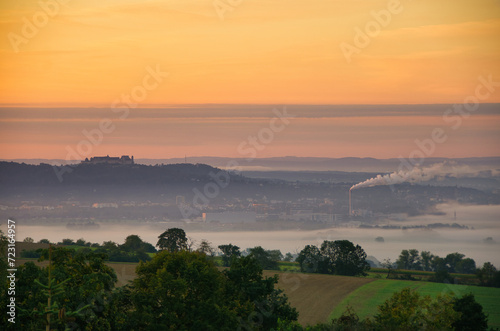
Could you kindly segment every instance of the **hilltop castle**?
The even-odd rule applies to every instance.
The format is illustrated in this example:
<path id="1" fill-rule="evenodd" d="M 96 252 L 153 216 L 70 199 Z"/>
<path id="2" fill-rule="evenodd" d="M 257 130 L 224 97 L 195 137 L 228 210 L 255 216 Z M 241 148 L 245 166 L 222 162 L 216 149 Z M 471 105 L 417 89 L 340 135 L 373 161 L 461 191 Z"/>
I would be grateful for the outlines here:
<path id="1" fill-rule="evenodd" d="M 134 157 L 129 157 L 128 155 L 124 155 L 120 157 L 110 157 L 109 155 L 102 157 L 92 157 L 90 160 L 87 158 L 80 163 L 85 164 L 116 164 L 127 165 L 134 164 Z"/>

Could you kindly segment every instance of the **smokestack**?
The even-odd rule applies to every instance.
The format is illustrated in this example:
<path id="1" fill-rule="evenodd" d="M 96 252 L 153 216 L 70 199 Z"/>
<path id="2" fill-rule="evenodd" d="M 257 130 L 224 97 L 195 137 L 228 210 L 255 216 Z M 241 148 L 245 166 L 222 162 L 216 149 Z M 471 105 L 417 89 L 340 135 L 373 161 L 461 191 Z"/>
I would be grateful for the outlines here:
<path id="1" fill-rule="evenodd" d="M 352 209 L 351 194 L 351 188 L 349 191 L 349 216 L 353 215 L 352 214 Z"/>

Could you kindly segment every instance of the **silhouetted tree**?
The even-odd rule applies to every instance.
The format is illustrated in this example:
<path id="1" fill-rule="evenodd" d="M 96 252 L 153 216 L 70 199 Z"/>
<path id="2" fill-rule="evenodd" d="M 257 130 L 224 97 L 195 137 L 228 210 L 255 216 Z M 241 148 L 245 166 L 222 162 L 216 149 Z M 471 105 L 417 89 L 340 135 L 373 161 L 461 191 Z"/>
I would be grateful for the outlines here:
<path id="1" fill-rule="evenodd" d="M 215 253 L 215 250 L 210 242 L 204 239 L 203 238 L 197 250 L 199 252 L 211 257 L 213 257 Z"/>
<path id="2" fill-rule="evenodd" d="M 86 241 L 82 238 L 81 238 L 77 240 L 75 244 L 79 246 L 84 246 L 86 245 Z"/>
<path id="3" fill-rule="evenodd" d="M 302 272 L 308 272 L 323 273 L 341 275 L 352 275 L 350 276 L 360 275 L 365 276 L 370 267 L 366 259 L 367 255 L 360 245 L 355 245 L 351 242 L 347 240 L 338 240 L 336 241 L 324 241 L 319 249 L 313 245 L 307 245 L 299 254 L 296 260 L 300 264 Z"/>
<path id="4" fill-rule="evenodd" d="M 285 255 L 284 259 L 283 260 L 287 262 L 291 262 L 293 259 L 293 255 L 289 252 L 288 251 Z"/>
<path id="5" fill-rule="evenodd" d="M 281 291 L 274 288 L 278 277 L 264 278 L 259 264 L 253 257 L 235 258 L 232 267 L 220 273 L 212 260 L 205 255 L 198 252 L 183 251 L 172 253 L 164 249 L 149 262 L 140 265 L 137 269 L 137 277 L 129 288 L 130 294 L 122 293 L 121 299 L 127 312 L 127 319 L 123 321 L 122 329 L 127 330 L 240 330 L 270 330 L 277 327 L 279 321 L 293 321 L 297 319 L 297 312 L 288 303 Z"/>
<path id="6" fill-rule="evenodd" d="M 251 249 L 250 250 L 250 256 L 254 257 L 258 262 L 263 270 L 279 270 L 278 264 L 277 262 L 279 258 L 279 254 L 272 254 L 271 251 L 267 251 L 260 246 L 258 246 Z"/>
<path id="7" fill-rule="evenodd" d="M 391 278 L 391 274 L 395 266 L 393 262 L 392 263 L 390 259 L 386 259 L 381 263 L 382 267 L 388 270 L 387 276 L 386 277 L 387 279 Z"/>
<path id="8" fill-rule="evenodd" d="M 421 262 L 418 250 L 414 249 L 409 249 L 411 250 L 402 250 L 402 251 L 399 257 L 396 261 L 397 267 L 398 269 L 411 270 L 417 270 L 421 269 Z"/>
<path id="9" fill-rule="evenodd" d="M 74 245 L 75 243 L 73 239 L 67 238 L 65 239 L 63 239 L 60 243 L 60 244 L 65 245 Z"/>
<path id="10" fill-rule="evenodd" d="M 223 255 L 222 257 L 223 261 L 223 266 L 227 267 L 230 266 L 233 257 L 237 257 L 241 256 L 240 248 L 238 246 L 230 244 L 226 244 L 228 245 L 219 245 L 218 248 L 222 251 Z"/>
<path id="11" fill-rule="evenodd" d="M 336 241 L 324 241 L 321 246 L 320 250 L 324 260 L 327 272 L 331 274 L 355 276 L 358 275 L 367 276 L 366 272 L 370 269 L 368 262 L 366 260 L 367 255 L 360 245 L 355 245 L 351 242 L 347 240 L 338 240 Z"/>
<path id="12" fill-rule="evenodd" d="M 489 262 L 485 262 L 482 267 L 483 268 L 478 269 L 476 273 L 481 285 L 484 286 L 496 287 L 500 287 L 500 271 L 497 271 L 497 270 L 493 264 Z"/>
<path id="13" fill-rule="evenodd" d="M 451 253 L 446 256 L 445 258 L 445 262 L 449 272 L 453 273 L 457 272 L 457 268 L 459 264 L 463 259 L 466 255 L 456 252 L 455 253 Z"/>
<path id="14" fill-rule="evenodd" d="M 299 254 L 296 260 L 300 265 L 301 272 L 316 273 L 325 273 L 328 271 L 324 267 L 324 259 L 320 251 L 317 246 L 311 245 L 306 245 L 302 251 Z"/>
<path id="15" fill-rule="evenodd" d="M 476 268 L 476 264 L 474 260 L 470 258 L 465 258 L 458 263 L 456 267 L 456 271 L 460 273 L 471 274 L 475 273 L 477 269 Z"/>
<path id="16" fill-rule="evenodd" d="M 455 298 L 453 301 L 453 307 L 456 312 L 461 313 L 460 318 L 453 323 L 452 325 L 456 331 L 462 331 L 475 330 L 480 331 L 488 329 L 488 319 L 483 311 L 483 307 L 476 301 L 474 295 L 472 293 L 464 295 L 460 298 Z"/>
<path id="17" fill-rule="evenodd" d="M 104 241 L 101 247 L 107 250 L 113 250 L 118 248 L 118 244 L 112 241 Z"/>
<path id="18" fill-rule="evenodd" d="M 434 257 L 435 256 L 428 251 L 422 251 L 420 254 L 421 265 L 423 270 L 426 271 L 431 271 L 432 267 L 431 264 L 432 260 Z"/>
<path id="19" fill-rule="evenodd" d="M 170 252 L 176 252 L 188 249 L 188 241 L 184 230 L 179 228 L 172 228 L 168 229 L 160 235 L 159 234 L 157 245 L 161 250 L 167 250 Z"/>

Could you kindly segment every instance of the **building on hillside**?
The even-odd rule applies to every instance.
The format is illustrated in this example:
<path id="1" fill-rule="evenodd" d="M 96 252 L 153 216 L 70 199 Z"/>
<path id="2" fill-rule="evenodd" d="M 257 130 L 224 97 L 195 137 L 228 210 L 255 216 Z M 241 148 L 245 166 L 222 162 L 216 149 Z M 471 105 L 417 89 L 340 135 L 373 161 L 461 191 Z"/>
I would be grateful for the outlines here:
<path id="1" fill-rule="evenodd" d="M 82 164 L 119 164 L 123 165 L 130 164 L 134 164 L 134 158 L 133 156 L 129 157 L 128 155 L 124 155 L 120 157 L 111 157 L 109 155 L 102 157 L 103 156 L 94 157 L 90 158 L 90 161 L 87 157 L 83 162 L 82 160 Z"/>

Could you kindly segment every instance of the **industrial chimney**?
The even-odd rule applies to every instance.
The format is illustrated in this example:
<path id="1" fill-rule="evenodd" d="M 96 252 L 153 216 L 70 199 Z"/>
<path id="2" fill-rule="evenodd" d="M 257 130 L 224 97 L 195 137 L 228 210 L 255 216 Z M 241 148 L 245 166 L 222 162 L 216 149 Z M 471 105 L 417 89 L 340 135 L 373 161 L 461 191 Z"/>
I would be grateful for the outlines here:
<path id="1" fill-rule="evenodd" d="M 349 191 L 349 216 L 353 215 L 352 214 L 352 208 L 351 193 L 351 188 Z"/>

